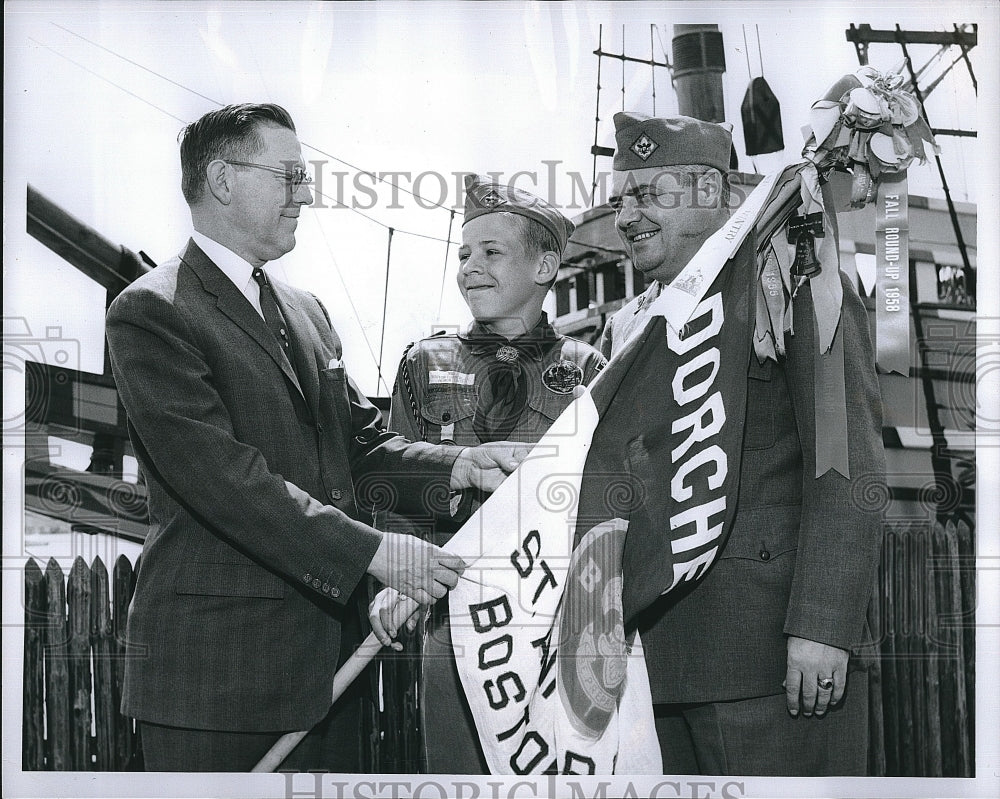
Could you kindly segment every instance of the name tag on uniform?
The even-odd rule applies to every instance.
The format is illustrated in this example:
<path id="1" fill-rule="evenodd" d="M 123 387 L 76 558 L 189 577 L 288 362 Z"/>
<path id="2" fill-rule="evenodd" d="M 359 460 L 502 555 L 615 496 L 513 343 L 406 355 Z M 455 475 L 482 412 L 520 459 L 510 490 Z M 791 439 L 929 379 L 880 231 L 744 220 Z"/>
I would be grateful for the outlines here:
<path id="1" fill-rule="evenodd" d="M 435 385 L 448 384 L 466 386 L 470 386 L 474 385 L 475 378 L 474 374 L 463 373 L 454 371 L 429 370 L 429 385 Z"/>

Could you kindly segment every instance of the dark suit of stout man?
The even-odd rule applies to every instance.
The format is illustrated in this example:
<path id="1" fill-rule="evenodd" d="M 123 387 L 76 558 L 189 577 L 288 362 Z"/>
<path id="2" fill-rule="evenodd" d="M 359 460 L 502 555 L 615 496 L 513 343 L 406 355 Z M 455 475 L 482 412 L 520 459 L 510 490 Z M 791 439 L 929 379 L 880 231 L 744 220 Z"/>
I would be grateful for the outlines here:
<path id="1" fill-rule="evenodd" d="M 466 486 L 492 491 L 516 464 L 512 447 L 460 448 L 409 442 L 383 430 L 380 415 L 343 371 L 341 343 L 323 306 L 312 295 L 271 280 L 261 267 L 293 249 L 300 208 L 313 202 L 293 121 L 280 106 L 243 104 L 215 110 L 185 128 L 180 146 L 184 189 L 195 232 L 182 253 L 133 283 L 114 302 L 106 318 L 110 353 L 134 448 L 149 487 L 150 525 L 129 617 L 123 712 L 139 720 L 148 771 L 248 771 L 282 733 L 316 726 L 285 766 L 307 770 L 359 771 L 357 702 L 346 700 L 329 710 L 332 677 L 342 655 L 342 629 L 354 589 L 367 573 L 420 602 L 434 601 L 455 585 L 464 563 L 417 537 L 380 532 L 357 520 L 357 492 L 364 481 L 391 480 L 400 511 L 429 512 L 423 501 Z"/>
<path id="2" fill-rule="evenodd" d="M 832 470 L 816 478 L 816 428 L 825 422 L 815 414 L 813 369 L 816 345 L 811 290 L 807 283 L 794 300 L 794 333 L 786 336 L 786 357 L 762 365 L 751 355 L 747 376 L 747 405 L 737 509 L 730 537 L 706 577 L 683 595 L 669 594 L 644 612 L 638 622 L 644 646 L 666 774 L 748 774 L 783 776 L 864 775 L 867 756 L 867 674 L 848 672 L 868 664 L 850 653 L 865 641 L 865 611 L 873 586 L 881 534 L 880 517 L 855 502 L 855 483 Z M 650 281 L 649 289 L 617 312 L 605 327 L 604 355 L 614 354 L 645 326 L 652 302 L 729 217 L 728 181 L 732 134 L 726 126 L 683 117 L 655 118 L 624 112 L 615 115 L 616 135 L 612 197 L 618 231 L 636 268 Z M 865 308 L 844 275 L 843 310 L 837 335 L 843 337 L 851 477 L 863 479 L 886 472 L 881 435 L 881 402 Z"/>

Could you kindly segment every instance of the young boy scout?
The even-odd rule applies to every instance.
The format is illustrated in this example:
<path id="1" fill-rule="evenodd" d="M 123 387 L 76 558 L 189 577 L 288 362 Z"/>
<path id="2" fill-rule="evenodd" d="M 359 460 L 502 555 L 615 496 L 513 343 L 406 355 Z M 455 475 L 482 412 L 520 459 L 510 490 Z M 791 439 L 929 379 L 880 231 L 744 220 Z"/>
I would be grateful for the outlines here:
<path id="1" fill-rule="evenodd" d="M 392 399 L 390 428 L 413 440 L 471 446 L 492 441 L 537 442 L 574 398 L 574 388 L 591 383 L 606 361 L 595 348 L 555 332 L 541 306 L 557 274 L 562 252 L 575 225 L 549 204 L 515 187 L 496 184 L 475 175 L 466 179 L 466 198 L 458 286 L 476 321 L 466 333 L 427 337 L 408 348 L 400 365 Z M 437 604 L 424 639 L 421 684 L 421 717 L 427 773 L 488 773 L 476 729 L 462 691 L 451 648 L 449 620 L 445 603 Z M 438 523 L 430 535 L 442 546 L 474 509 L 473 491 L 452 496 L 452 525 Z M 389 642 L 378 611 L 386 604 L 385 591 L 372 608 L 372 627 Z"/>

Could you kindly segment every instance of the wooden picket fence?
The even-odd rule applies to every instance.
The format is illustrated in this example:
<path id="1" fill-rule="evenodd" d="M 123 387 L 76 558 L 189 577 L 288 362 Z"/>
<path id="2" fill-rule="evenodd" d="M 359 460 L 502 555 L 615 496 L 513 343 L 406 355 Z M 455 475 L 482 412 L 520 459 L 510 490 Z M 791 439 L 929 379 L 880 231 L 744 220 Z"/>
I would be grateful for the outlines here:
<path id="1" fill-rule="evenodd" d="M 899 523 L 886 525 L 879 569 L 877 602 L 872 602 L 871 619 L 881 656 L 870 676 L 872 715 L 883 723 L 871 725 L 870 770 L 874 775 L 973 777 L 975 758 L 975 624 L 976 588 L 974 531 L 968 520 L 958 519 L 944 523 Z"/>
<path id="2" fill-rule="evenodd" d="M 134 585 L 134 569 L 124 554 L 117 559 L 110 584 L 107 569 L 99 557 L 89 567 L 80 556 L 75 559 L 67 581 L 60 565 L 52 558 L 43 572 L 32 558 L 26 563 L 24 574 L 25 633 L 24 640 L 22 770 L 117 771 L 143 769 L 135 722 L 119 713 L 126 655 L 125 623 Z"/>
<path id="3" fill-rule="evenodd" d="M 975 533 L 967 520 L 944 523 L 886 523 L 877 584 L 877 600 L 871 604 L 870 620 L 879 657 L 869 674 L 871 716 L 869 770 L 873 776 L 974 776 L 975 594 Z M 110 588 L 107 570 L 98 557 L 89 568 L 80 557 L 74 562 L 67 581 L 57 562 L 50 559 L 44 574 L 33 559 L 25 567 L 23 770 L 130 770 L 143 768 L 135 722 L 119 714 L 125 659 L 125 620 L 134 585 L 134 569 L 124 555 L 116 562 Z M 381 676 L 374 668 L 368 672 L 372 696 L 383 695 L 384 702 L 371 701 L 363 723 L 364 770 L 373 773 L 413 773 L 420 770 L 419 698 L 410 659 L 418 657 L 419 646 L 412 640 L 405 653 L 384 655 Z"/>

